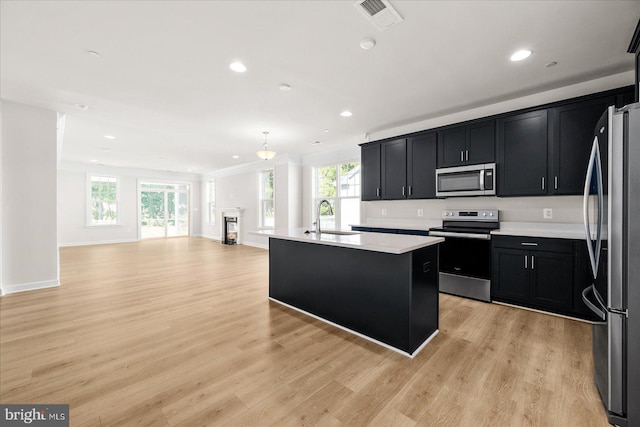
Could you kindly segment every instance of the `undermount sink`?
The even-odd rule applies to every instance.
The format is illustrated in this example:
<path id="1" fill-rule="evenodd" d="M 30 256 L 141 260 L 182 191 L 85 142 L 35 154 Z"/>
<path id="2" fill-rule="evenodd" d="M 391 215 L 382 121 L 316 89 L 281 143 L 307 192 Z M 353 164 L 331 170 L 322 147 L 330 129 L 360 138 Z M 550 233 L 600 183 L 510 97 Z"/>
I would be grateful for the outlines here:
<path id="1" fill-rule="evenodd" d="M 353 231 L 330 230 L 321 230 L 320 234 L 342 235 L 356 235 L 361 234 L 361 232 Z M 308 230 L 304 233 L 314 233 L 315 235 L 315 231 Z"/>

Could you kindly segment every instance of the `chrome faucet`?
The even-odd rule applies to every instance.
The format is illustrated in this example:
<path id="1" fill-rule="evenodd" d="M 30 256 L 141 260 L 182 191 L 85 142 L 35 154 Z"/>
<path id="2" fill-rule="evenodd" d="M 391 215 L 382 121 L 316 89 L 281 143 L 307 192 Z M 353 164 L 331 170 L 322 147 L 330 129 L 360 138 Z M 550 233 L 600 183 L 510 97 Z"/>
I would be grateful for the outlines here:
<path id="1" fill-rule="evenodd" d="M 323 199 L 318 203 L 317 210 L 317 218 L 315 224 L 315 232 L 320 235 L 321 231 L 320 220 L 320 216 L 321 206 L 325 203 L 326 203 L 329 209 L 329 214 L 334 215 L 332 207 L 330 203 L 327 199 Z"/>

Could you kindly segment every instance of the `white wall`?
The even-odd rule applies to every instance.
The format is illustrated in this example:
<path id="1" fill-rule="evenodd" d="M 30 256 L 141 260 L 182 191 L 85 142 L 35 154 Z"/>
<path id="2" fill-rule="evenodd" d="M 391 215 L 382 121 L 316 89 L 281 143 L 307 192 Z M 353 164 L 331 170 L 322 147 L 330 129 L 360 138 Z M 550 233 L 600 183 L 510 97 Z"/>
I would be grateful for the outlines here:
<path id="1" fill-rule="evenodd" d="M 274 168 L 275 172 L 275 195 L 276 213 L 275 224 L 276 228 L 300 227 L 302 203 L 300 180 L 301 170 L 300 159 L 294 156 L 281 155 L 269 161 L 258 161 L 232 168 L 222 170 L 202 176 L 202 208 L 204 213 L 207 206 L 206 188 L 208 180 L 215 179 L 216 185 L 216 207 L 218 215 L 223 209 L 239 207 L 243 209 L 240 233 L 240 239 L 243 244 L 265 248 L 268 248 L 268 238 L 249 233 L 259 229 L 259 206 L 258 202 L 259 180 L 258 174 L 262 170 Z M 202 221 L 203 236 L 217 240 L 221 239 L 221 227 L 220 218 L 216 218 L 216 225 L 211 225 L 208 221 L 208 215 L 202 214 Z"/>
<path id="2" fill-rule="evenodd" d="M 3 141 L 4 139 L 2 135 L 2 109 L 3 103 L 0 102 L 0 296 L 4 295 L 3 284 L 3 267 L 2 269 L 3 261 L 3 255 L 2 247 L 3 249 L 2 217 L 2 207 L 3 203 L 2 190 L 3 161 L 2 163 Z"/>
<path id="3" fill-rule="evenodd" d="M 26 105 L 2 101 L 2 288 L 7 293 L 59 285 L 59 270 L 57 235 L 56 182 L 57 146 L 57 113 Z"/>
<path id="4" fill-rule="evenodd" d="M 404 134 L 433 128 L 517 110 L 545 104 L 581 96 L 617 88 L 634 84 L 635 72 L 629 71 L 623 73 L 584 82 L 556 89 L 540 92 L 536 94 L 517 98 L 511 100 L 453 113 L 440 116 L 371 132 L 368 137 L 368 141 L 373 141 Z"/>
<path id="5" fill-rule="evenodd" d="M 186 183 L 190 185 L 190 235 L 201 236 L 200 199 L 201 186 L 199 176 L 191 174 L 185 174 L 139 169 L 133 169 L 74 163 L 60 163 L 58 170 L 58 210 L 59 214 L 58 229 L 60 246 L 72 246 L 136 241 L 140 239 L 138 218 L 139 200 L 138 186 L 140 181 L 150 181 L 162 183 Z M 114 226 L 87 226 L 88 204 L 88 177 L 91 173 L 119 177 L 119 224 Z"/>

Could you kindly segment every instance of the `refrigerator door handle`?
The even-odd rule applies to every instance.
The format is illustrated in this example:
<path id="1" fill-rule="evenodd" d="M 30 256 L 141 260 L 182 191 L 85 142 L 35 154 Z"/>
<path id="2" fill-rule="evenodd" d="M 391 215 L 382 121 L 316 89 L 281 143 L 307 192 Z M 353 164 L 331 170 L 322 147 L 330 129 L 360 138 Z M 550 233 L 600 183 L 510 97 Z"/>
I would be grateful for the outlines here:
<path id="1" fill-rule="evenodd" d="M 606 310 L 602 304 L 600 304 L 602 309 L 598 307 L 594 304 L 588 299 L 587 294 L 591 291 L 596 295 L 596 299 L 599 304 L 600 300 L 597 295 L 597 292 L 593 284 L 582 291 L 582 298 L 584 303 L 602 320 L 606 320 Z"/>
<path id="2" fill-rule="evenodd" d="M 594 278 L 597 276 L 601 245 L 602 213 L 603 198 L 602 179 L 602 175 L 600 161 L 600 155 L 597 135 L 595 135 L 588 165 L 584 188 L 583 207 L 583 215 L 585 234 L 589 257 Z M 598 227 L 596 231 L 596 248 L 595 252 L 592 243 L 592 234 L 589 213 L 590 187 L 595 166 L 596 172 L 598 191 Z"/>

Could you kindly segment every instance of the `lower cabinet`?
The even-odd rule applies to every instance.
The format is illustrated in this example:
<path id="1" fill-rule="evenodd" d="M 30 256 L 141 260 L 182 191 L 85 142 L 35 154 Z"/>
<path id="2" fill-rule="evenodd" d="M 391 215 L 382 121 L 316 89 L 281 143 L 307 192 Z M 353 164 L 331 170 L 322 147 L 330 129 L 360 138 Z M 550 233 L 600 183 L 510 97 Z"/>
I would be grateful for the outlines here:
<path id="1" fill-rule="evenodd" d="M 583 242 L 578 240 L 503 236 L 494 236 L 492 240 L 492 271 L 491 294 L 492 300 L 504 302 L 571 316 L 594 320 L 582 302 L 580 296 L 582 289 L 587 286 L 584 271 L 585 265 L 581 258 Z"/>

